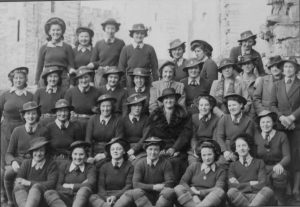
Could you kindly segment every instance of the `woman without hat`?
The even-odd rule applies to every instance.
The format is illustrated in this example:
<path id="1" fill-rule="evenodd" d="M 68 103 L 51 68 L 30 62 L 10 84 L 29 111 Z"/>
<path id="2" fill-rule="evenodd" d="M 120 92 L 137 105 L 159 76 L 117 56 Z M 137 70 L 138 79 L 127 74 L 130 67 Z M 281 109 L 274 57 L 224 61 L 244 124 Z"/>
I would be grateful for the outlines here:
<path id="1" fill-rule="evenodd" d="M 44 192 L 50 189 L 54 189 L 57 181 L 58 175 L 58 171 L 56 163 L 49 157 L 48 140 L 44 137 L 38 137 L 32 140 L 28 153 L 32 154 L 32 159 L 28 159 L 23 162 L 18 172 L 14 188 L 14 193 L 16 204 L 20 207 L 37 207 L 46 206 L 44 199 Z"/>
<path id="2" fill-rule="evenodd" d="M 194 206 L 204 206 L 208 207 L 213 206 L 220 206 L 225 203 L 225 191 L 224 191 L 226 184 L 226 171 L 216 164 L 216 163 L 222 153 L 220 147 L 216 141 L 211 139 L 207 140 L 203 140 L 198 143 L 195 149 L 196 153 L 199 158 L 200 162 L 196 162 L 190 165 L 181 179 L 180 184 L 175 187 L 175 191 L 177 195 L 178 201 L 181 205 L 185 207 Z"/>
<path id="3" fill-rule="evenodd" d="M 22 109 L 20 109 L 21 117 L 25 120 L 25 124 L 17 127 L 13 131 L 9 143 L 6 153 L 5 159 L 7 165 L 4 176 L 4 184 L 8 200 L 9 206 L 12 202 L 12 192 L 15 178 L 20 167 L 23 161 L 27 159 L 31 158 L 31 155 L 27 153 L 27 152 L 30 147 L 30 143 L 34 138 L 42 136 L 46 136 L 46 128 L 45 128 L 39 124 L 39 119 L 41 115 L 40 106 L 35 102 L 31 101 L 24 104 L 23 105 Z"/>
<path id="4" fill-rule="evenodd" d="M 158 80 L 158 62 L 155 50 L 152 46 L 143 42 L 144 38 L 148 36 L 148 30 L 143 23 L 139 23 L 133 25 L 131 30 L 129 30 L 129 34 L 132 39 L 133 37 L 133 43 L 125 46 L 122 50 L 120 56 L 119 64 L 119 68 L 126 74 L 126 84 L 129 89 L 131 82 L 132 82 L 130 74 L 132 73 L 133 69 L 138 67 L 142 68 L 146 68 L 151 75 L 151 80 Z"/>
<path id="5" fill-rule="evenodd" d="M 216 63 L 211 59 L 213 48 L 210 44 L 205 41 L 201 40 L 195 40 L 190 43 L 191 51 L 193 51 L 195 55 L 195 56 L 199 61 L 203 62 L 203 65 L 201 71 L 201 77 L 210 81 L 211 82 L 218 79 L 218 68 Z"/>
<path id="6" fill-rule="evenodd" d="M 15 127 L 25 124 L 24 123 L 20 115 L 19 111 L 22 107 L 23 104 L 29 101 L 32 101 L 33 97 L 32 93 L 26 90 L 27 85 L 28 67 L 18 67 L 9 72 L 8 77 L 12 85 L 11 89 L 3 92 L 0 96 L 0 110 L 1 130 L 1 182 L 1 204 L 6 200 L 4 191 L 3 181 L 5 161 L 5 154 L 10 140 L 11 134 Z"/>
<path id="7" fill-rule="evenodd" d="M 44 27 L 48 42 L 41 47 L 39 53 L 36 73 L 35 80 L 35 84 L 38 84 L 40 87 L 45 85 L 40 77 L 45 67 L 52 65 L 58 65 L 62 71 L 62 87 L 66 89 L 69 88 L 70 83 L 69 82 L 69 78 L 68 73 L 72 73 L 75 71 L 74 66 L 74 57 L 72 47 L 68 44 L 64 42 L 64 34 L 66 30 L 66 25 L 64 21 L 60 18 L 56 17 L 51 17 L 53 18 L 48 19 Z"/>
<path id="8" fill-rule="evenodd" d="M 109 94 L 104 94 L 99 97 L 97 101 L 96 106 L 94 111 L 99 114 L 92 115 L 89 120 L 87 125 L 85 141 L 92 144 L 92 151 L 88 160 L 89 163 L 95 163 L 98 170 L 106 160 L 107 161 L 108 154 L 106 153 L 105 148 L 106 144 L 114 137 L 123 137 L 123 129 L 121 121 L 121 118 L 114 113 L 114 105 L 116 101 L 114 97 Z"/>
<path id="9" fill-rule="evenodd" d="M 105 38 L 97 42 L 93 50 L 92 56 L 91 57 L 91 61 L 87 66 L 91 69 L 97 70 L 95 72 L 95 87 L 98 88 L 101 86 L 106 84 L 106 82 L 102 77 L 107 68 L 111 66 L 118 66 L 121 51 L 125 44 L 123 40 L 115 37 L 115 34 L 119 31 L 120 27 L 121 24 L 116 21 L 116 20 L 112 18 L 108 18 L 105 22 L 101 23 Z"/>
<path id="10" fill-rule="evenodd" d="M 214 108 L 214 112 L 217 116 L 221 117 L 224 114 L 228 113 L 228 109 L 224 103 L 224 97 L 229 94 L 233 93 L 238 94 L 244 96 L 243 91 L 243 85 L 242 81 L 237 78 L 234 72 L 235 71 L 240 74 L 241 70 L 231 59 L 226 58 L 221 60 L 218 70 L 222 75 L 221 74 L 221 79 L 217 80 L 215 80 L 212 84 L 210 91 L 210 95 L 211 95 L 216 98 L 217 102 L 217 106 Z"/>
<path id="11" fill-rule="evenodd" d="M 57 100 L 58 100 L 64 97 L 66 89 L 62 88 L 61 86 L 62 82 L 61 75 L 63 71 L 62 70 L 59 66 L 47 66 L 44 70 L 42 76 L 41 76 L 44 82 L 44 87 L 40 88 L 35 92 L 33 100 L 39 105 L 41 105 L 41 113 L 42 113 L 40 121 L 41 125 L 45 126 L 49 123 L 55 120 L 55 114 L 53 114 L 51 110 L 54 106 Z"/>
<path id="12" fill-rule="evenodd" d="M 132 188 L 133 167 L 130 161 L 128 161 L 127 152 L 129 148 L 129 144 L 126 140 L 119 138 L 113 138 L 108 144 L 107 142 L 106 149 L 107 153 L 111 159 L 101 167 L 98 178 L 98 194 L 94 194 L 90 197 L 89 202 L 92 207 L 107 206 L 113 206 L 122 195 L 128 190 Z"/>
<path id="13" fill-rule="evenodd" d="M 63 166 L 59 169 L 59 175 L 56 190 L 47 190 L 44 194 L 45 199 L 49 207 L 60 207 L 71 206 L 84 207 L 88 206 L 88 201 L 93 189 L 94 189 L 96 182 L 96 170 L 94 166 L 86 163 L 86 161 L 88 154 L 89 143 L 82 141 L 75 141 L 70 145 L 71 157 L 72 160 L 68 162 Z"/>
<path id="14" fill-rule="evenodd" d="M 158 99 L 162 94 L 163 90 L 167 88 L 174 88 L 176 92 L 180 94 L 181 96 L 178 102 L 181 106 L 185 108 L 185 99 L 186 95 L 184 89 L 184 84 L 176 81 L 174 81 L 174 79 L 176 75 L 175 67 L 175 63 L 171 61 L 167 61 L 163 63 L 159 69 L 159 72 L 161 80 L 156 81 L 152 82 L 152 86 L 150 89 L 149 111 L 151 113 L 156 109 L 163 105 L 161 103 Z"/>

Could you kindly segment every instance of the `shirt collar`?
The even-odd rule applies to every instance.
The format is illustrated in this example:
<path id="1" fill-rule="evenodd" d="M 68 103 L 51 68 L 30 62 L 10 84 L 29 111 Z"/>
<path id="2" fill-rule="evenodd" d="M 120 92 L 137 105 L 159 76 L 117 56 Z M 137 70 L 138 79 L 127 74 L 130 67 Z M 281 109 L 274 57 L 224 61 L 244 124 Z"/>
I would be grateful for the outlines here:
<path id="1" fill-rule="evenodd" d="M 81 51 L 84 52 L 87 50 L 91 51 L 92 49 L 91 45 L 87 46 L 78 45 L 77 51 Z"/>
<path id="2" fill-rule="evenodd" d="M 238 116 L 237 119 L 238 124 L 239 123 L 243 115 L 242 111 Z M 232 115 L 230 115 L 232 120 L 233 121 L 235 117 Z"/>
<path id="3" fill-rule="evenodd" d="M 204 121 L 207 121 L 211 119 L 211 114 L 210 112 L 207 116 L 206 120 Z M 199 113 L 199 119 L 200 121 L 202 117 L 203 118 L 205 116 Z"/>
<path id="4" fill-rule="evenodd" d="M 188 78 L 188 85 L 190 85 L 193 80 L 195 80 L 197 85 L 200 85 L 200 76 L 196 77 L 195 79 L 193 79 L 189 77 Z"/>
<path id="5" fill-rule="evenodd" d="M 211 171 L 215 172 L 216 170 L 216 166 L 214 162 L 211 166 L 209 166 L 204 163 L 202 163 L 201 166 L 201 171 L 202 171 L 206 172 L 204 173 L 207 174 Z"/>
<path id="6" fill-rule="evenodd" d="M 253 159 L 253 158 L 249 153 L 246 158 L 247 165 L 249 166 L 251 163 Z M 243 157 L 239 157 L 239 160 L 242 165 L 244 165 L 244 161 Z"/>
<path id="7" fill-rule="evenodd" d="M 124 159 L 118 160 L 119 161 L 112 159 L 111 161 L 114 168 L 116 165 L 120 168 L 121 167 L 124 161 Z"/>
<path id="8" fill-rule="evenodd" d="M 55 122 L 59 129 L 61 129 L 62 123 L 62 122 L 57 119 L 55 119 Z M 68 128 L 70 122 L 68 121 L 67 120 L 64 124 L 65 127 Z"/>
<path id="9" fill-rule="evenodd" d="M 111 43 L 111 44 L 115 42 L 115 37 L 111 38 L 109 38 L 105 37 L 104 40 L 106 43 Z"/>
<path id="10" fill-rule="evenodd" d="M 35 132 L 37 128 L 38 124 L 38 123 L 33 124 L 35 125 L 30 125 L 27 123 L 25 123 L 25 128 L 26 132 L 30 132 L 30 127 L 32 127 L 32 131 Z"/>
<path id="11" fill-rule="evenodd" d="M 100 123 L 102 123 L 103 119 L 105 121 L 105 125 L 107 125 L 107 124 L 111 118 L 111 116 L 107 117 L 103 117 L 100 113 L 100 117 L 99 120 L 100 118 Z"/>
<path id="12" fill-rule="evenodd" d="M 116 87 L 112 88 L 114 87 L 110 87 L 107 83 L 106 86 L 107 91 L 113 91 L 117 88 Z"/>
<path id="13" fill-rule="evenodd" d="M 52 41 L 48 41 L 47 43 L 47 47 L 58 47 L 56 46 L 62 47 L 63 45 L 63 41 L 58 42 L 54 44 Z"/>
<path id="14" fill-rule="evenodd" d="M 142 43 L 136 44 L 138 43 L 134 42 L 132 44 L 134 48 L 137 48 L 138 44 L 140 48 L 142 49 L 144 45 L 144 43 Z"/>
<path id="15" fill-rule="evenodd" d="M 56 87 L 58 86 L 52 87 L 48 85 L 47 84 L 46 91 L 47 93 L 51 94 L 52 93 L 56 93 L 58 88 Z"/>
<path id="16" fill-rule="evenodd" d="M 174 60 L 178 66 L 181 66 L 183 64 L 184 60 L 184 58 L 182 57 L 177 60 L 174 59 Z"/>
<path id="17" fill-rule="evenodd" d="M 139 91 L 137 90 L 140 89 L 142 93 L 143 92 L 147 89 L 146 88 L 144 85 L 142 88 L 135 87 L 135 92 Z"/>
<path id="18" fill-rule="evenodd" d="M 160 159 L 158 159 L 153 162 L 147 157 L 146 159 L 147 163 L 147 165 L 151 166 L 152 163 L 155 167 L 156 166 L 159 160 Z"/>
<path id="19" fill-rule="evenodd" d="M 44 160 L 40 162 L 36 162 L 33 158 L 32 160 L 32 164 L 31 165 L 32 169 L 34 166 L 36 170 L 41 169 L 42 169 L 46 161 L 46 159 L 42 159 Z"/>
<path id="20" fill-rule="evenodd" d="M 79 85 L 78 86 L 78 87 L 81 93 L 87 93 L 90 89 L 92 87 L 88 86 L 87 88 L 84 88 Z"/>
<path id="21" fill-rule="evenodd" d="M 18 96 L 20 96 L 24 94 L 26 97 L 27 93 L 27 89 L 25 88 L 21 89 L 15 88 L 17 87 L 12 87 L 9 92 L 12 93 L 14 93 Z"/>
<path id="22" fill-rule="evenodd" d="M 293 84 L 294 80 L 295 80 L 295 76 L 294 76 L 290 78 L 285 77 L 285 82 L 286 84 L 288 80 L 291 79 Z"/>
<path id="23" fill-rule="evenodd" d="M 129 118 L 132 123 L 133 123 L 133 118 L 136 118 L 138 122 L 140 119 L 140 117 L 136 117 L 131 114 L 129 114 Z"/>
<path id="24" fill-rule="evenodd" d="M 275 136 L 276 130 L 272 129 L 270 133 L 269 134 L 270 140 Z M 261 132 L 261 134 L 264 140 L 265 138 L 266 140 L 267 133 L 263 132 Z"/>
<path id="25" fill-rule="evenodd" d="M 201 61 L 201 62 L 205 62 L 208 58 L 206 55 Z"/>
<path id="26" fill-rule="evenodd" d="M 69 169 L 69 172 L 72 172 L 75 168 L 76 170 L 77 165 L 76 165 L 72 162 Z M 81 172 L 83 173 L 85 168 L 85 165 L 83 164 L 79 166 L 78 166 Z"/>

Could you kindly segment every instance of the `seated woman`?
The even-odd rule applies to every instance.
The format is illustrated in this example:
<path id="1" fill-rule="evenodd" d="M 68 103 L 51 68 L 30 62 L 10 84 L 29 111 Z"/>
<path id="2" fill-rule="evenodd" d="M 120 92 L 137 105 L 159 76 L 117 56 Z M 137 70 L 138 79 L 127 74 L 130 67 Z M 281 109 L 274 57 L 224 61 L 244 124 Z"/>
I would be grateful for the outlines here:
<path id="1" fill-rule="evenodd" d="M 247 101 L 245 98 L 237 94 L 230 94 L 224 97 L 226 105 L 230 113 L 225 115 L 219 120 L 215 136 L 215 140 L 218 142 L 221 147 L 221 150 L 223 154 L 220 159 L 218 163 L 227 169 L 230 161 L 235 161 L 237 158 L 233 152 L 232 152 L 230 147 L 233 143 L 232 141 L 235 136 L 241 133 L 246 133 L 254 137 L 255 126 L 254 121 L 243 113 L 243 109 Z"/>
<path id="2" fill-rule="evenodd" d="M 222 74 L 221 79 L 217 80 L 215 80 L 212 84 L 210 91 L 210 95 L 214 96 L 215 97 L 217 101 L 217 105 L 214 109 L 214 113 L 219 117 L 220 117 L 224 114 L 228 113 L 228 110 L 224 103 L 224 97 L 229 94 L 234 93 L 241 95 L 243 95 L 243 89 L 242 91 L 243 86 L 241 80 L 237 79 L 234 73 L 234 70 L 238 72 L 241 72 L 240 68 L 238 68 L 236 64 L 234 64 L 232 60 L 228 59 L 223 59 L 220 63 L 220 65 L 218 69 L 221 74 Z"/>
<path id="3" fill-rule="evenodd" d="M 172 165 L 174 172 L 175 176 L 175 180 L 178 182 L 185 171 L 188 164 L 187 159 L 187 153 L 189 146 L 190 140 L 192 136 L 192 126 L 191 119 L 187 112 L 178 103 L 179 98 L 180 100 L 181 95 L 176 92 L 174 88 L 167 88 L 163 90 L 162 94 L 157 100 L 164 105 L 155 110 L 149 117 L 149 129 L 148 136 L 155 136 L 161 138 L 166 144 L 166 150 L 162 154 L 167 157 L 170 161 Z"/>
<path id="4" fill-rule="evenodd" d="M 106 146 L 107 153 L 111 161 L 106 163 L 101 167 L 98 179 L 98 194 L 94 194 L 90 197 L 89 202 L 92 207 L 108 207 L 113 206 L 116 201 L 124 194 L 124 192 L 132 188 L 133 167 L 127 159 L 128 157 L 126 153 L 129 147 L 128 143 L 124 140 L 120 138 L 113 138 Z"/>
<path id="5" fill-rule="evenodd" d="M 149 128 L 147 127 L 148 125 L 148 116 L 143 114 L 142 113 L 147 97 L 140 94 L 133 94 L 127 98 L 127 104 L 129 113 L 124 117 L 122 119 L 123 128 L 124 132 L 124 137 L 130 144 L 130 148 L 127 152 L 129 156 L 129 160 L 134 164 L 138 161 L 140 157 L 145 156 L 145 153 L 141 153 L 142 151 L 142 147 L 144 139 L 145 140 L 148 133 Z"/>
<path id="6" fill-rule="evenodd" d="M 201 139 L 206 138 L 213 139 L 215 135 L 218 122 L 219 118 L 214 114 L 212 112 L 213 109 L 216 104 L 216 99 L 213 97 L 209 95 L 201 95 L 194 101 L 196 106 L 197 104 L 199 111 L 199 113 L 195 114 L 192 115 L 193 135 L 191 141 L 191 149 L 189 152 L 188 158 L 189 164 L 196 162 L 198 158 L 194 152 L 196 147 L 199 142 L 204 141 Z"/>
<path id="7" fill-rule="evenodd" d="M 279 205 L 286 205 L 285 194 L 287 185 L 288 177 L 287 170 L 291 159 L 290 152 L 290 148 L 288 138 L 284 132 L 278 131 L 274 128 L 275 124 L 278 120 L 276 113 L 264 110 L 259 113 L 257 118 L 259 126 L 261 131 L 255 134 L 255 140 L 257 147 L 257 157 L 264 160 L 266 167 L 267 179 L 268 177 L 268 183 L 273 189 Z"/>
<path id="8" fill-rule="evenodd" d="M 72 161 L 67 163 L 59 169 L 59 175 L 56 190 L 47 190 L 44 194 L 45 199 L 49 207 L 85 207 L 88 205 L 88 201 L 96 182 L 96 172 L 95 167 L 85 162 L 88 154 L 86 149 L 91 146 L 89 143 L 82 141 L 76 141 L 71 144 L 70 148 Z"/>
<path id="9" fill-rule="evenodd" d="M 32 159 L 25 160 L 22 164 L 18 172 L 14 188 L 14 194 L 16 202 L 19 207 L 38 207 L 45 206 L 43 196 L 45 191 L 50 189 L 54 189 L 57 181 L 58 175 L 58 171 L 57 166 L 54 161 L 51 160 L 49 156 L 49 149 L 47 145 L 49 143 L 45 137 L 38 137 L 32 140 L 28 153 L 32 154 Z"/>
<path id="10" fill-rule="evenodd" d="M 58 164 L 65 161 L 69 159 L 70 153 L 69 148 L 71 143 L 75 142 L 74 141 L 83 139 L 84 135 L 81 130 L 80 125 L 76 122 L 71 122 L 70 119 L 71 111 L 75 108 L 70 105 L 68 101 L 64 99 L 60 99 L 56 102 L 55 106 L 51 111 L 56 114 L 56 119 L 52 122 L 47 125 L 47 135 L 49 139 L 51 150 L 51 154 L 52 158 L 58 162 Z"/>
<path id="11" fill-rule="evenodd" d="M 184 84 L 176 81 L 174 81 L 175 75 L 176 77 L 175 67 L 175 63 L 174 63 L 170 61 L 166 61 L 160 68 L 159 71 L 161 80 L 152 82 L 152 86 L 150 89 L 149 111 L 151 113 L 162 105 L 157 99 L 161 96 L 164 89 L 169 88 L 174 88 L 176 92 L 177 93 L 181 94 L 180 101 L 179 99 L 178 103 L 185 108 L 185 97 Z"/>
<path id="12" fill-rule="evenodd" d="M 101 114 L 96 114 L 92 116 L 88 122 L 86 133 L 85 140 L 92 145 L 91 157 L 88 158 L 88 163 L 92 163 L 96 162 L 97 169 L 101 166 L 106 159 L 107 155 L 105 151 L 105 147 L 107 143 L 111 141 L 112 138 L 117 137 L 123 137 L 123 129 L 120 117 L 113 113 L 114 111 L 114 104 L 116 100 L 114 97 L 108 94 L 100 96 L 97 101 L 96 112 Z"/>
<path id="13" fill-rule="evenodd" d="M 148 156 L 144 158 L 135 166 L 133 178 L 132 180 L 134 189 L 126 191 L 115 204 L 114 207 L 128 207 L 134 206 L 134 204 L 138 207 L 172 207 L 176 197 L 174 190 L 172 188 L 174 185 L 174 176 L 172 171 L 172 167 L 169 160 L 161 158 L 160 155 L 161 150 L 164 148 L 164 142 L 162 139 L 155 137 L 150 137 L 145 140 L 144 145 L 147 155 Z"/>
<path id="14" fill-rule="evenodd" d="M 273 191 L 269 187 L 265 186 L 267 177 L 266 179 L 265 165 L 263 160 L 254 158 L 255 154 L 254 141 L 253 136 L 246 134 L 240 134 L 235 137 L 233 141 L 232 150 L 238 154 L 238 160 L 230 164 L 228 175 L 228 181 L 229 189 L 227 194 L 229 201 L 232 205 L 236 207 L 257 206 L 265 206 L 273 195 Z"/>
<path id="15" fill-rule="evenodd" d="M 219 167 L 216 162 L 221 154 L 221 149 L 217 142 L 211 139 L 208 139 L 198 143 L 196 148 L 196 152 L 201 162 L 196 162 L 190 165 L 187 169 L 181 180 L 179 185 L 174 188 L 178 198 L 178 201 L 182 206 L 187 207 L 196 207 L 205 206 L 203 207 L 217 206 L 221 204 L 225 197 L 225 193 L 224 191 L 226 180 L 226 174 L 225 170 Z"/>
<path id="16" fill-rule="evenodd" d="M 45 87 L 40 88 L 36 91 L 34 95 L 33 100 L 37 102 L 38 105 L 41 105 L 41 113 L 42 113 L 40 121 L 41 125 L 45 126 L 49 123 L 55 120 L 55 114 L 51 113 L 51 110 L 54 106 L 57 100 L 58 100 L 64 97 L 65 91 L 66 90 L 61 87 L 62 82 L 61 78 L 62 70 L 59 66 L 49 66 L 44 69 L 42 76 L 42 78 L 44 82 Z"/>
<path id="17" fill-rule="evenodd" d="M 183 42 L 179 39 L 175 39 L 169 43 L 169 54 L 175 64 L 175 68 L 176 74 L 175 81 L 179 81 L 187 77 L 187 73 L 182 69 L 185 67 L 187 61 L 183 56 L 185 52 L 186 48 L 185 42 Z"/>
<path id="18" fill-rule="evenodd" d="M 39 119 L 41 114 L 40 110 L 40 106 L 37 105 L 36 102 L 28 102 L 23 104 L 23 108 L 20 110 L 21 116 L 25 121 L 25 124 L 17 127 L 13 130 L 7 150 L 5 158 L 7 166 L 4 175 L 4 184 L 9 205 L 13 204 L 12 203 L 12 194 L 13 186 L 15 179 L 16 175 L 20 168 L 20 166 L 25 159 L 30 159 L 31 155 L 27 152 L 30 147 L 30 143 L 34 138 L 42 136 L 46 136 L 46 129 L 39 124 Z"/>
<path id="19" fill-rule="evenodd" d="M 188 77 L 180 81 L 180 82 L 184 84 L 184 88 L 186 95 L 186 106 L 188 111 L 192 114 L 196 113 L 198 112 L 197 108 L 198 107 L 194 105 L 194 100 L 201 94 L 209 94 L 211 85 L 210 81 L 201 77 L 200 75 L 202 64 L 199 60 L 198 60 L 194 58 L 192 59 L 187 60 L 185 67 L 184 66 L 183 71 L 187 72 L 188 76 Z"/>

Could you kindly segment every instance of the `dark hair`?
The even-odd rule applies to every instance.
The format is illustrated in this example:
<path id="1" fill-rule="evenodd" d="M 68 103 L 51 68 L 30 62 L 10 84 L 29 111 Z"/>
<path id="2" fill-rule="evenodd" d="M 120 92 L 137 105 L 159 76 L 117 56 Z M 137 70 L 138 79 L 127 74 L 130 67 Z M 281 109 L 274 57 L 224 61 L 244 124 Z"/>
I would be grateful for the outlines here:
<path id="1" fill-rule="evenodd" d="M 228 110 L 228 101 L 230 100 L 238 102 L 238 103 L 243 105 L 241 109 L 242 111 L 244 109 L 245 105 L 244 104 L 240 99 L 240 98 L 234 96 L 232 97 L 227 98 L 227 102 L 226 100 L 225 104 Z"/>
<path id="2" fill-rule="evenodd" d="M 74 78 L 77 76 L 74 74 L 73 73 L 73 77 L 70 78 L 74 80 L 74 83 L 77 87 L 78 83 L 78 80 L 82 77 L 86 75 L 86 74 L 78 78 Z M 93 82 L 95 74 L 96 73 L 87 73 L 87 75 L 89 75 L 91 79 L 90 78 L 90 82 Z"/>
<path id="3" fill-rule="evenodd" d="M 145 79 L 145 86 L 146 88 L 151 86 L 150 77 L 148 76 L 149 77 L 145 76 L 139 76 L 142 77 Z M 135 75 L 133 75 L 131 79 L 133 87 L 134 85 L 135 87 L 134 79 Z"/>
<path id="4" fill-rule="evenodd" d="M 113 23 L 107 23 L 103 25 L 102 24 L 102 28 L 104 32 L 107 25 L 111 25 L 115 26 L 116 30 L 117 33 L 119 30 L 120 25 L 117 25 Z"/>
<path id="5" fill-rule="evenodd" d="M 214 144 L 213 144 L 209 142 L 205 142 L 203 143 L 199 142 L 196 147 L 195 150 L 200 162 L 203 162 L 201 155 L 201 151 L 203 148 L 207 148 L 212 149 L 212 150 L 214 154 L 214 162 L 218 161 L 219 158 L 221 154 L 218 151 Z"/>
<path id="6" fill-rule="evenodd" d="M 194 47 L 194 51 L 197 47 L 201 47 L 200 48 L 204 53 L 206 56 L 210 58 L 212 55 L 212 50 L 211 52 L 210 48 L 203 44 L 198 44 L 198 45 Z"/>
<path id="7" fill-rule="evenodd" d="M 234 137 L 232 141 L 231 148 L 232 152 L 236 152 L 236 146 L 235 144 L 237 139 L 242 139 L 248 144 L 249 150 L 249 154 L 254 157 L 256 156 L 256 151 L 257 153 L 256 147 L 255 140 L 254 142 L 254 137 L 246 133 L 241 133 L 243 134 L 239 134 Z"/>
<path id="8" fill-rule="evenodd" d="M 79 34 L 83 32 L 87 32 L 88 33 L 90 38 L 89 45 L 92 46 L 93 44 L 92 43 L 92 39 L 93 39 L 89 32 L 87 30 L 83 29 L 80 29 L 76 32 L 78 32 L 76 36 L 75 46 L 77 47 L 79 45 L 79 41 L 78 38 Z"/>
<path id="9" fill-rule="evenodd" d="M 273 127 L 272 128 L 276 130 L 277 128 L 278 130 L 278 124 L 277 126 L 278 120 L 277 119 L 273 119 L 275 118 L 270 115 L 268 115 L 261 117 L 257 117 L 257 122 L 256 122 L 258 125 L 258 127 L 257 127 L 260 132 L 262 131 L 260 125 L 260 120 L 265 117 L 270 117 L 273 123 Z"/>
<path id="10" fill-rule="evenodd" d="M 180 45 L 182 46 L 178 46 L 181 47 L 183 50 L 183 55 L 185 53 L 186 49 L 186 45 L 184 44 Z M 170 57 L 173 58 L 172 51 L 178 48 L 177 46 L 176 48 L 170 49 L 169 52 Z"/>
<path id="11" fill-rule="evenodd" d="M 128 160 L 128 155 L 125 148 L 124 147 L 120 142 L 116 142 L 110 145 L 108 150 L 106 151 L 108 151 L 107 156 L 108 160 L 112 160 L 112 157 L 110 151 L 112 145 L 116 143 L 120 144 L 122 147 L 125 153 L 123 154 L 123 158 L 124 160 Z"/>
<path id="12" fill-rule="evenodd" d="M 42 113 L 41 112 L 40 106 L 39 108 L 33 109 L 32 110 L 36 110 L 38 115 L 37 120 L 36 118 L 36 122 L 40 122 L 39 121 Z M 31 111 L 31 110 L 27 110 L 29 111 L 21 112 L 20 111 L 21 117 L 21 118 L 24 122 L 25 121 L 24 116 L 26 112 Z"/>
<path id="13" fill-rule="evenodd" d="M 130 114 L 131 110 L 131 106 L 137 105 L 137 104 L 141 103 L 142 105 L 141 116 L 143 113 L 143 112 L 145 105 L 146 100 L 143 101 L 135 104 L 128 105 L 127 108 L 128 106 L 128 110 L 127 114 Z"/>
<path id="14" fill-rule="evenodd" d="M 89 155 L 90 150 L 89 147 L 79 146 L 78 147 L 74 147 L 71 151 L 70 156 L 70 158 L 73 162 L 72 155 L 73 151 L 77 148 L 79 148 L 83 149 L 86 156 L 86 159 Z"/>
<path id="15" fill-rule="evenodd" d="M 254 38 L 250 38 L 253 39 L 254 42 L 252 46 L 255 46 L 256 44 L 256 39 Z M 242 44 L 242 42 L 249 40 L 247 39 L 239 42 L 239 46 L 243 45 Z"/>
<path id="16" fill-rule="evenodd" d="M 109 101 L 110 102 L 112 107 L 111 110 L 111 115 L 113 115 L 115 111 L 116 106 L 115 105 L 115 101 L 109 100 L 104 100 L 107 101 Z M 102 102 L 96 104 L 97 109 L 98 107 L 99 114 L 101 114 L 100 105 L 105 101 L 102 101 Z"/>
<path id="17" fill-rule="evenodd" d="M 33 152 L 43 147 L 45 148 L 45 158 L 48 158 L 50 155 L 51 151 L 50 147 L 51 148 L 49 144 L 49 143 L 46 144 L 36 149 L 30 151 L 30 154 L 33 158 Z"/>
<path id="18" fill-rule="evenodd" d="M 24 88 L 26 88 L 27 87 L 28 75 L 25 74 L 26 73 L 19 72 L 15 72 L 18 73 L 24 74 L 25 79 L 26 79 L 25 83 L 24 84 Z M 10 81 L 12 86 L 15 86 L 13 84 L 13 80 L 15 73 L 11 76 L 9 76 L 9 81 Z"/>
<path id="19" fill-rule="evenodd" d="M 199 103 L 201 99 L 204 99 L 208 101 L 210 105 L 211 108 L 210 111 L 212 113 L 214 106 L 215 108 L 215 103 L 213 103 L 211 99 L 210 100 L 209 96 L 204 96 L 206 95 L 202 96 L 198 96 L 198 97 L 194 99 L 194 104 L 196 104 L 197 109 L 199 107 Z"/>
<path id="20" fill-rule="evenodd" d="M 46 40 L 49 41 L 53 40 L 52 39 L 52 38 L 49 34 L 49 32 L 51 28 L 52 25 L 59 25 L 61 28 L 62 29 L 61 40 L 64 40 L 64 34 L 65 32 L 62 25 L 61 24 L 57 22 L 52 22 L 54 23 L 49 24 L 49 28 L 47 32 L 47 36 Z"/>
<path id="21" fill-rule="evenodd" d="M 58 73 L 60 72 L 52 72 L 58 74 L 59 79 L 58 80 L 57 86 L 61 86 L 62 84 L 62 78 L 60 74 Z M 43 78 L 44 85 L 47 86 L 48 84 L 47 78 L 51 73 L 47 75 Z"/>
<path id="22" fill-rule="evenodd" d="M 160 78 L 162 78 L 162 74 L 164 69 L 166 66 L 170 66 L 172 68 L 174 75 L 173 79 L 174 78 L 176 77 L 176 69 L 174 65 L 167 64 L 169 65 L 165 65 L 164 67 L 159 70 L 159 74 Z"/>

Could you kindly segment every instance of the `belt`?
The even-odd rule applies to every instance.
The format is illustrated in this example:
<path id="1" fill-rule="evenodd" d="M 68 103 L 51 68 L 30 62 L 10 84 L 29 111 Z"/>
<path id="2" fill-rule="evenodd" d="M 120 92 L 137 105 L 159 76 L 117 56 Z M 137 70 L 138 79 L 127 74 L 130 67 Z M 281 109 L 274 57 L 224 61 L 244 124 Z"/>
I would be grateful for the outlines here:
<path id="1" fill-rule="evenodd" d="M 46 114 L 43 114 L 42 113 L 41 118 L 55 118 L 56 116 L 56 114 L 44 113 Z"/>

